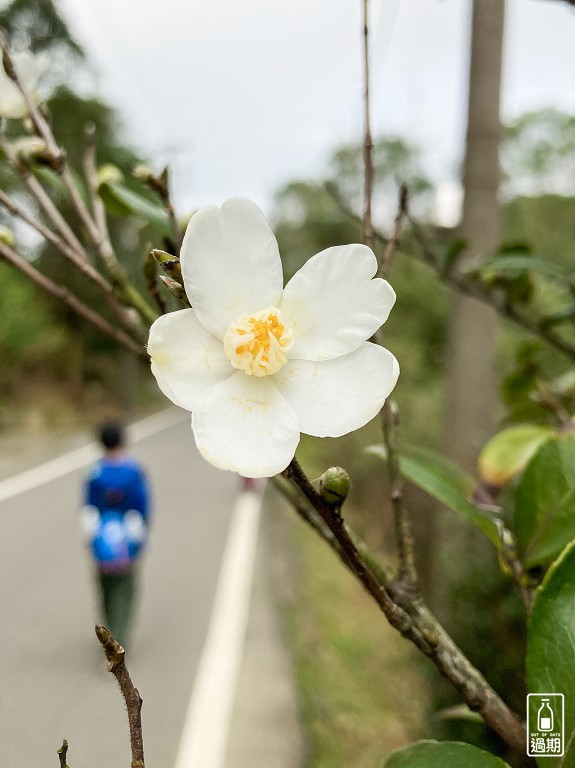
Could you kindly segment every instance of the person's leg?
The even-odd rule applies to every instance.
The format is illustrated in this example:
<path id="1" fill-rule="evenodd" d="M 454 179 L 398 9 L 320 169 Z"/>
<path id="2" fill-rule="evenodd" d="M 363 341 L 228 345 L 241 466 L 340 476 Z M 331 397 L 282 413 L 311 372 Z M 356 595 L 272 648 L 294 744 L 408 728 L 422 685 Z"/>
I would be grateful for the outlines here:
<path id="1" fill-rule="evenodd" d="M 110 623 L 109 629 L 116 640 L 125 647 L 129 637 L 133 613 L 135 592 L 135 573 L 132 571 L 127 573 L 115 574 L 110 574 L 107 617 Z"/>

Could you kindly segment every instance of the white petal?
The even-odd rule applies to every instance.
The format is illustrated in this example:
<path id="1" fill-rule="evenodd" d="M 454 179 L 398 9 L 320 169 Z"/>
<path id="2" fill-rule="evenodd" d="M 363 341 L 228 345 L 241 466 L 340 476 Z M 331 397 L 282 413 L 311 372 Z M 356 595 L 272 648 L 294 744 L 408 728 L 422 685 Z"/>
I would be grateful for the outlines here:
<path id="1" fill-rule="evenodd" d="M 371 279 L 377 270 L 377 261 L 372 251 L 364 245 L 354 244 L 330 248 L 315 255 L 296 273 L 285 288 L 281 305 L 282 320 L 294 330 L 295 343 L 288 357 L 309 360 L 325 360 L 353 351 L 385 322 L 395 301 L 395 294 L 389 283 L 379 278 Z"/>
<path id="2" fill-rule="evenodd" d="M 181 251 L 182 269 L 186 291 L 200 321 L 210 331 L 222 339 L 229 324 L 245 312 L 251 313 L 279 303 L 282 289 L 282 270 L 277 241 L 262 212 L 255 204 L 244 198 L 233 198 L 226 201 L 219 210 L 215 205 L 203 208 L 192 217 L 187 229 Z"/>
<path id="3" fill-rule="evenodd" d="M 192 309 L 184 309 L 163 315 L 151 325 L 148 343 L 148 349 L 151 359 L 151 368 L 163 393 L 177 405 L 191 411 L 199 395 L 208 387 L 233 374 L 234 370 L 225 356 L 222 343 L 215 337 L 206 331 L 197 319 Z"/>
<path id="4" fill-rule="evenodd" d="M 282 370 L 273 376 L 279 390 L 296 412 L 301 432 L 320 437 L 337 437 L 357 429 L 371 420 L 379 411 L 396 384 L 399 373 L 399 366 L 394 356 L 386 349 L 370 342 L 365 342 L 354 352 L 326 361 L 290 360 Z"/>
<path id="5" fill-rule="evenodd" d="M 239 370 L 232 378 L 218 384 L 206 391 L 199 399 L 192 416 L 192 426 L 199 451 L 209 462 L 222 469 L 233 470 L 247 477 L 270 477 L 285 469 L 293 457 L 300 437 L 298 422 L 294 411 L 278 391 L 271 376 L 263 377 L 248 376 Z"/>

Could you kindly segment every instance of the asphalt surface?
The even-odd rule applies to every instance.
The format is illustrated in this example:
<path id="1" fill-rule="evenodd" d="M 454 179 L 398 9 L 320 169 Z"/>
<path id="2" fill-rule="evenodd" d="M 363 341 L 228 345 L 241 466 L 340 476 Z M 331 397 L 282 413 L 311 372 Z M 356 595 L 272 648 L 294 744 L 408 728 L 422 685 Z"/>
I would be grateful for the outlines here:
<path id="1" fill-rule="evenodd" d="M 127 723 L 123 702 L 93 632 L 95 619 L 99 619 L 89 558 L 80 540 L 78 517 L 83 470 L 77 470 L 0 503 L 0 752 L 2 765 L 58 766 L 56 751 L 65 737 L 69 743 L 68 763 L 74 768 L 99 768 L 131 764 Z M 237 483 L 236 476 L 213 469 L 196 454 L 188 418 L 184 415 L 182 421 L 132 446 L 132 452 L 148 467 L 154 494 L 154 521 L 149 551 L 142 568 L 142 585 L 134 635 L 127 657 L 129 671 L 144 700 L 143 717 L 146 764 L 158 768 L 173 767 L 195 673 L 204 641 Z"/>

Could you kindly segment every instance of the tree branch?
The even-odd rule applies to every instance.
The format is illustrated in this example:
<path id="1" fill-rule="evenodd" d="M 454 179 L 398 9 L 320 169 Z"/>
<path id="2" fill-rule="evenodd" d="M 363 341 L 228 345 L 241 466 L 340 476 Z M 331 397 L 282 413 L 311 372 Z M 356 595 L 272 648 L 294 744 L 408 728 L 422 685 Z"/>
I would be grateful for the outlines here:
<path id="1" fill-rule="evenodd" d="M 4 206 L 8 212 L 38 232 L 45 240 L 56 248 L 83 274 L 93 282 L 103 296 L 106 303 L 110 310 L 138 341 L 142 340 L 140 322 L 129 313 L 119 302 L 114 294 L 112 286 L 108 282 L 94 267 L 83 252 L 79 253 L 48 227 L 35 218 L 5 193 L 0 189 L 0 205 Z"/>
<path id="2" fill-rule="evenodd" d="M 389 272 L 394 255 L 399 243 L 399 238 L 404 220 L 408 213 L 408 189 L 406 184 L 401 184 L 399 192 L 397 213 L 394 222 L 392 233 L 386 244 L 383 256 L 380 263 L 377 275 L 379 277 L 386 277 Z"/>
<path id="3" fill-rule="evenodd" d="M 295 458 L 283 473 L 300 492 L 322 521 L 321 526 L 314 521 L 316 517 L 307 513 L 301 515 L 336 552 L 342 561 L 361 583 L 380 608 L 391 625 L 420 649 L 435 665 L 442 674 L 455 686 L 471 709 L 478 712 L 489 726 L 514 750 L 523 753 L 525 745 L 525 730 L 519 718 L 503 701 L 461 651 L 424 604 L 421 598 L 394 592 L 393 583 L 381 582 L 366 557 L 360 551 L 342 518 L 339 507 L 327 503 L 314 489 Z M 325 534 L 326 528 L 330 535 Z"/>
<path id="4" fill-rule="evenodd" d="M 373 250 L 374 242 L 372 215 L 373 175 L 373 160 L 372 156 L 373 146 L 370 121 L 370 94 L 369 45 L 369 13 L 368 0 L 363 0 L 363 54 L 364 76 L 364 136 L 363 149 L 364 171 L 364 203 L 363 226 L 363 243 Z"/>
<path id="5" fill-rule="evenodd" d="M 431 267 L 442 281 L 465 295 L 472 297 L 492 307 L 501 315 L 519 325 L 532 334 L 538 337 L 572 359 L 575 359 L 575 344 L 563 338 L 549 328 L 544 328 L 538 323 L 523 315 L 507 302 L 498 301 L 492 294 L 464 276 L 446 273 L 438 263 L 428 245 L 420 227 L 414 219 L 407 215 L 421 250 L 420 255 L 402 249 L 402 253 Z M 352 220 L 361 223 L 362 219 L 347 204 L 332 184 L 328 182 L 324 186 L 342 212 Z M 374 228 L 374 239 L 386 246 L 390 241 L 381 231 Z"/>
<path id="6" fill-rule="evenodd" d="M 540 324 L 523 315 L 508 302 L 500 302 L 489 292 L 478 283 L 455 271 L 446 272 L 438 265 L 419 224 L 412 218 L 408 216 L 413 232 L 421 250 L 421 260 L 432 268 L 444 282 L 463 294 L 474 298 L 479 301 L 493 307 L 499 314 L 515 322 L 534 335 L 539 337 L 561 352 L 575 359 L 575 345 L 560 336 L 551 329 L 542 328 Z M 380 232 L 375 232 L 376 239 L 386 242 L 386 238 Z M 408 253 L 412 257 L 419 258 L 413 254 Z"/>
<path id="7" fill-rule="evenodd" d="M 147 359 L 147 354 L 144 347 L 136 342 L 123 331 L 113 326 L 100 315 L 82 302 L 66 288 L 54 282 L 34 267 L 13 249 L 0 241 L 0 258 L 13 266 L 45 291 L 71 308 L 74 312 L 133 353 Z"/>
<path id="8" fill-rule="evenodd" d="M 4 35 L 0 35 L 0 45 L 2 49 L 4 67 L 8 75 L 17 87 L 25 100 L 36 135 L 44 141 L 51 166 L 59 175 L 68 193 L 71 202 L 97 252 L 110 276 L 117 285 L 126 301 L 134 307 L 146 322 L 151 323 L 159 316 L 130 282 L 115 253 L 106 228 L 102 231 L 88 210 L 73 180 L 66 163 L 65 153 L 58 145 L 50 127 L 41 113 L 23 87 L 11 59 L 8 42 Z"/>
<path id="9" fill-rule="evenodd" d="M 132 757 L 131 768 L 145 768 L 141 716 L 141 710 L 143 701 L 138 691 L 134 686 L 125 664 L 125 650 L 112 636 L 106 626 L 96 625 L 95 630 L 97 637 L 103 648 L 106 656 L 108 669 L 116 678 L 127 708 L 130 733 L 130 740 Z"/>
<path id="10" fill-rule="evenodd" d="M 60 768 L 70 768 L 67 764 L 68 741 L 64 739 L 61 747 L 57 751 L 59 759 Z"/>

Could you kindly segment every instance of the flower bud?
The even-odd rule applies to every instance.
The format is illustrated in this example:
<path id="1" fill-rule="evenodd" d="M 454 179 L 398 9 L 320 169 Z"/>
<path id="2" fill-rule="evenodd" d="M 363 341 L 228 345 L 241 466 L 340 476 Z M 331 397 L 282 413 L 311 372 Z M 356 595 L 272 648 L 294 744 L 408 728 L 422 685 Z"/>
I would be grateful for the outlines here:
<path id="1" fill-rule="evenodd" d="M 167 275 L 181 283 L 182 279 L 181 267 L 179 258 L 160 249 L 153 249 L 150 254 L 156 261 Z"/>
<path id="2" fill-rule="evenodd" d="M 154 174 L 152 170 L 148 165 L 144 164 L 139 164 L 134 168 L 132 172 L 134 177 L 140 181 L 144 183 L 148 183 L 155 178 Z"/>
<path id="3" fill-rule="evenodd" d="M 319 480 L 319 488 L 320 494 L 324 500 L 330 504 L 337 505 L 341 505 L 345 500 L 348 494 L 351 483 L 350 478 L 346 470 L 340 467 L 331 467 L 323 473 Z"/>
<path id="4" fill-rule="evenodd" d="M 121 170 L 116 165 L 110 164 L 104 164 L 99 167 L 97 172 L 98 186 L 99 186 L 105 183 L 119 183 L 124 181 L 124 176 Z"/>
<path id="5" fill-rule="evenodd" d="M 19 138 L 12 143 L 12 147 L 19 160 L 27 165 L 39 161 L 48 162 L 52 159 L 48 151 L 47 146 L 43 140 L 34 136 Z"/>
<path id="6" fill-rule="evenodd" d="M 164 284 L 176 299 L 187 306 L 189 306 L 189 304 L 184 288 L 181 283 L 169 277 L 160 274 L 160 278 Z"/>
<path id="7" fill-rule="evenodd" d="M 8 246 L 13 246 L 15 242 L 14 232 L 9 228 L 3 225 L 0 225 L 0 243 L 4 244 Z"/>

